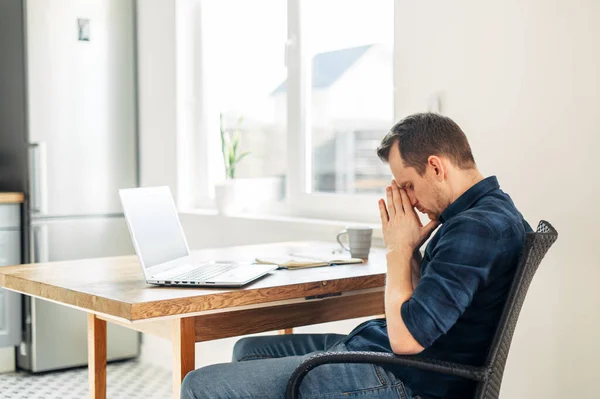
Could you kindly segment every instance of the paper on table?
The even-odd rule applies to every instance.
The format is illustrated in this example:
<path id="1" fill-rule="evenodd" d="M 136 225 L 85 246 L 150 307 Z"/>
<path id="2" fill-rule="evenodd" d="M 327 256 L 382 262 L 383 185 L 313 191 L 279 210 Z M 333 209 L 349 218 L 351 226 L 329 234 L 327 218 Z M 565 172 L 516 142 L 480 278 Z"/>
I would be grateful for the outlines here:
<path id="1" fill-rule="evenodd" d="M 273 264 L 277 265 L 281 268 L 293 269 L 296 268 L 317 267 L 328 266 L 338 264 L 352 264 L 363 263 L 362 259 L 346 257 L 339 254 L 333 254 L 330 252 L 312 252 L 308 253 L 295 253 L 285 257 L 263 257 L 255 259 L 257 263 L 269 264 Z"/>

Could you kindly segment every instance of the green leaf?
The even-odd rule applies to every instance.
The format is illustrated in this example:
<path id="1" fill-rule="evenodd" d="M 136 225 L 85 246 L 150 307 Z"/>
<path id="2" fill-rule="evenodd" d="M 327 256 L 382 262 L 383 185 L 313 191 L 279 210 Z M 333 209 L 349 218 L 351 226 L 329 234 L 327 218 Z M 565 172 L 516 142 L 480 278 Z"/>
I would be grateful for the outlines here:
<path id="1" fill-rule="evenodd" d="M 236 131 L 235 135 L 234 133 L 233 145 L 233 149 L 234 157 L 237 153 L 240 140 L 239 133 Z"/>
<path id="2" fill-rule="evenodd" d="M 220 128 L 221 144 L 224 162 L 226 177 L 234 180 L 236 172 L 236 165 L 251 152 L 247 151 L 239 155 L 241 145 L 241 140 L 242 136 L 241 131 L 241 127 L 244 120 L 244 116 L 240 116 L 234 129 L 230 129 L 226 130 L 224 124 L 224 116 L 221 112 L 220 117 Z"/>
<path id="3" fill-rule="evenodd" d="M 224 165 L 225 173 L 227 177 L 228 173 L 228 169 L 229 167 L 227 157 L 227 139 L 223 124 L 223 115 L 224 114 L 220 113 L 220 129 L 221 147 Z"/>
<path id="4" fill-rule="evenodd" d="M 250 154 L 252 152 L 247 151 L 238 156 L 236 160 L 236 164 L 240 162 L 243 158 Z"/>
<path id="5" fill-rule="evenodd" d="M 235 152 L 234 147 L 231 147 L 230 145 L 229 150 L 228 156 L 229 160 L 231 166 L 232 165 L 234 160 L 235 160 Z"/>

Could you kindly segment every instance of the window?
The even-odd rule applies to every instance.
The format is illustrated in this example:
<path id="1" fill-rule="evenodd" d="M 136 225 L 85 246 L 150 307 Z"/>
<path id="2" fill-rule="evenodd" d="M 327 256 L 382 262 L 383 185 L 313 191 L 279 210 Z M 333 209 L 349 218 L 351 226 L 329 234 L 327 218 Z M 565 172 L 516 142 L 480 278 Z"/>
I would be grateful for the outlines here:
<path id="1" fill-rule="evenodd" d="M 257 178 L 270 176 L 285 177 L 287 181 L 286 201 L 288 213 L 298 215 L 371 221 L 379 216 L 375 196 L 380 196 L 391 177 L 388 167 L 377 158 L 375 149 L 394 122 L 393 68 L 394 0 L 202 0 L 201 52 L 203 75 L 202 113 L 214 121 L 221 114 L 225 131 L 240 131 L 241 150 L 252 152 L 240 164 L 235 177 Z M 216 160 L 218 127 L 213 124 L 203 132 L 210 137 L 201 155 Z M 213 169 L 223 171 L 220 156 L 217 162 L 212 162 Z M 208 177 L 208 186 L 216 179 Z"/>
<path id="2" fill-rule="evenodd" d="M 311 70 L 309 131 L 311 144 L 310 162 L 311 176 L 309 192 L 323 192 L 355 194 L 380 192 L 389 181 L 389 170 L 377 157 L 375 151 L 381 139 L 393 124 L 393 2 L 384 0 L 321 0 L 307 1 L 303 24 Z"/>
<path id="3" fill-rule="evenodd" d="M 240 153 L 251 152 L 240 163 L 236 171 L 236 178 L 284 177 L 286 173 L 286 120 L 284 111 L 286 95 L 277 88 L 286 77 L 285 46 L 287 31 L 285 0 L 204 0 L 203 5 L 203 52 L 206 81 L 210 91 L 209 99 L 213 113 L 222 114 L 223 128 L 227 133 L 240 132 Z M 214 129 L 213 134 L 220 133 Z"/>

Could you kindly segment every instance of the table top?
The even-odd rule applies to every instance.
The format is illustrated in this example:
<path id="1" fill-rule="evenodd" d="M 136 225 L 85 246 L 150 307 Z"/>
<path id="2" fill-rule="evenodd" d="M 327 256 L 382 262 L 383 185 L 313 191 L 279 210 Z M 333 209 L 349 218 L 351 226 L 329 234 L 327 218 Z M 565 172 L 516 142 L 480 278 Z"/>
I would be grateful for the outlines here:
<path id="1" fill-rule="evenodd" d="M 0 286 L 15 291 L 129 322 L 207 313 L 247 307 L 255 307 L 273 302 L 302 300 L 308 296 L 333 294 L 381 288 L 385 285 L 385 256 L 382 250 L 372 249 L 369 261 L 363 264 L 333 266 L 292 270 L 277 270 L 241 288 L 160 287 L 146 284 L 137 256 L 129 256 L 31 264 L 0 268 Z M 321 242 L 289 242 L 270 244 L 243 246 L 195 251 L 191 255 L 194 260 L 201 261 L 252 260 L 257 257 L 281 256 L 300 251 L 322 251 L 336 248 L 337 244 Z"/>
<path id="2" fill-rule="evenodd" d="M 15 192 L 0 192 L 0 204 L 20 203 L 24 202 L 24 195 L 23 193 Z"/>

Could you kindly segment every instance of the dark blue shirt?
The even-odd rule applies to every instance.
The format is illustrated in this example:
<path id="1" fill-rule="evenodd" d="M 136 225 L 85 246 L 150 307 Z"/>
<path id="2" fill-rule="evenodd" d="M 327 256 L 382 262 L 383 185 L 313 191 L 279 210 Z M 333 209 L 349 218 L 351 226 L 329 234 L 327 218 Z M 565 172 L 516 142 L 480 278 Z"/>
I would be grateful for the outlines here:
<path id="1" fill-rule="evenodd" d="M 447 208 L 440 216 L 441 226 L 427 245 L 421 265 L 421 277 L 411 298 L 401 306 L 402 319 L 414 338 L 425 348 L 418 356 L 474 365 L 483 365 L 510 288 L 518 258 L 525 242 L 526 232 L 532 231 L 508 195 L 500 189 L 496 177 L 489 177 L 474 185 Z M 475 383 L 460 378 L 410 368 L 396 367 L 390 369 L 415 395 L 419 394 L 424 398 L 463 398 L 472 397 Z M 356 328 L 346 339 L 346 345 L 351 350 L 391 352 L 385 318 L 366 322 Z"/>

